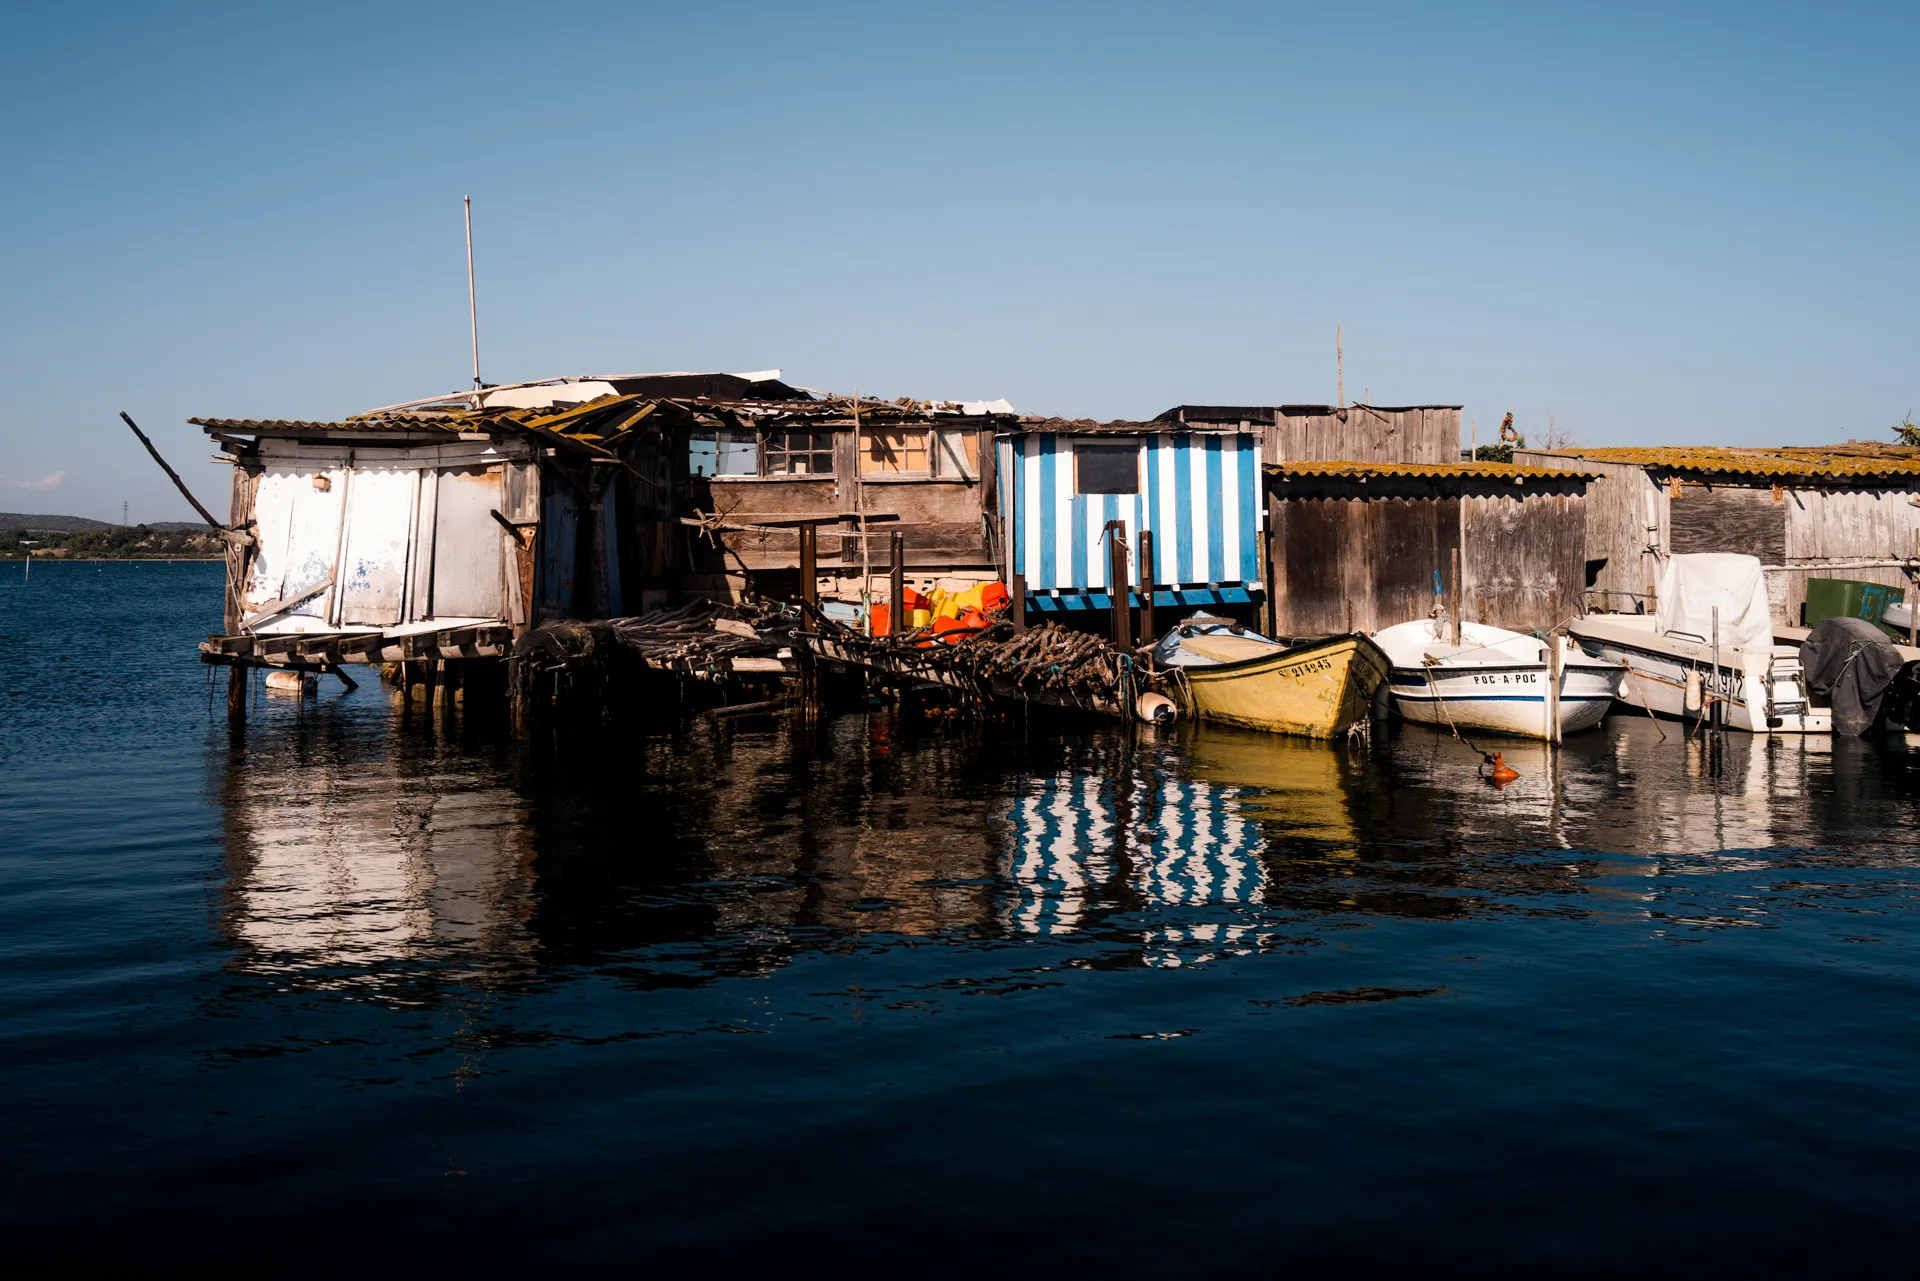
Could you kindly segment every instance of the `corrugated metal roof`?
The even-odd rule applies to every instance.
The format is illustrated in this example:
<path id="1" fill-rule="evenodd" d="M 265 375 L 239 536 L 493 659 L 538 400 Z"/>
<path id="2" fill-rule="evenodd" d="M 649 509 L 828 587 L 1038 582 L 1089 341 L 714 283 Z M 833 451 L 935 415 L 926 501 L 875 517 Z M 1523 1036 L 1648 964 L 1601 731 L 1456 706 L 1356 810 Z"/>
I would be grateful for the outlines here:
<path id="1" fill-rule="evenodd" d="M 1427 404 L 1392 406 L 1366 404 L 1355 402 L 1345 406 L 1306 404 L 1283 404 L 1276 406 L 1247 406 L 1183 404 L 1164 411 L 1155 420 L 1165 422 L 1183 421 L 1189 423 L 1246 422 L 1267 425 L 1275 424 L 1276 414 L 1289 417 L 1340 416 L 1358 412 L 1377 416 L 1426 410 L 1458 410 L 1463 406 L 1455 404 Z"/>
<path id="2" fill-rule="evenodd" d="M 1920 448 L 1877 442 L 1849 442 L 1844 445 L 1758 448 L 1715 446 L 1625 447 L 1587 447 L 1557 450 L 1525 450 L 1520 452 L 1587 461 L 1734 475 L 1817 478 L 1823 476 L 1849 478 L 1920 475 Z"/>
<path id="3" fill-rule="evenodd" d="M 322 432 L 347 432 L 362 433 L 483 430 L 489 425 L 489 420 L 443 415 L 393 415 L 384 417 L 333 422 L 298 420 L 258 420 L 191 417 L 188 422 L 208 430 L 240 434 Z"/>
<path id="4" fill-rule="evenodd" d="M 1158 420 L 1146 421 L 1118 420 L 1100 422 L 1090 419 L 1073 419 L 1054 417 L 1029 416 L 1020 418 L 1016 427 L 1008 429 L 1024 433 L 1093 434 L 1135 435 L 1190 432 L 1201 434 L 1238 434 L 1238 423 L 1183 424 Z"/>
<path id="5" fill-rule="evenodd" d="M 1282 477 L 1336 477 L 1362 479 L 1375 477 L 1506 479 L 1521 484 L 1527 481 L 1576 478 L 1595 479 L 1600 473 L 1575 470 L 1480 461 L 1437 464 L 1348 461 L 1295 461 L 1266 467 L 1268 474 Z"/>

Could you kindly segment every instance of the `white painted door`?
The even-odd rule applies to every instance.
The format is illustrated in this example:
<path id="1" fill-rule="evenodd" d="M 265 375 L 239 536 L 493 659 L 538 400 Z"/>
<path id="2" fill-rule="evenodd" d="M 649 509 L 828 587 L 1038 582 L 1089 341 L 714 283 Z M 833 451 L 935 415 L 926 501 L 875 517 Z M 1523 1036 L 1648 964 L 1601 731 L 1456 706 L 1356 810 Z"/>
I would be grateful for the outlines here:
<path id="1" fill-rule="evenodd" d="M 419 471 L 395 469 L 365 469 L 353 471 L 347 503 L 347 534 L 341 586 L 343 625 L 385 627 L 400 623 L 404 606 L 408 546 L 420 484 Z"/>
<path id="2" fill-rule="evenodd" d="M 267 630 L 303 630 L 327 619 L 332 599 L 332 590 L 312 591 L 333 576 L 338 554 L 345 473 L 341 469 L 273 463 L 264 470 L 255 495 L 255 520 L 259 541 L 244 592 L 245 609 L 250 613 L 279 600 L 300 597 L 295 606 L 262 623 Z"/>
<path id="3" fill-rule="evenodd" d="M 500 467 L 451 469 L 437 473 L 437 499 L 435 507 L 431 601 L 432 618 L 500 618 L 503 596 L 503 547 L 505 531 L 492 515 L 502 504 L 502 475 Z"/>

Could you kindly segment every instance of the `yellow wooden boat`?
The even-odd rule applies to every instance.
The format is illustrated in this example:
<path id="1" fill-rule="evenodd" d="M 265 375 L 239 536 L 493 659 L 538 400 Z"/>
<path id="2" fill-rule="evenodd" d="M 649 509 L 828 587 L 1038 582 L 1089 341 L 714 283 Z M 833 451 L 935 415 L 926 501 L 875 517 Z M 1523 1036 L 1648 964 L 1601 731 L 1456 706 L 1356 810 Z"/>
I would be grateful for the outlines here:
<path id="1" fill-rule="evenodd" d="M 1233 632 L 1223 623 L 1194 626 L 1191 620 L 1177 628 L 1156 648 L 1156 655 L 1180 672 L 1176 684 L 1190 713 L 1200 718 L 1275 732 L 1322 738 L 1339 736 L 1370 712 L 1375 692 L 1386 679 L 1391 662 L 1367 636 L 1352 634 L 1288 646 L 1249 632 Z"/>

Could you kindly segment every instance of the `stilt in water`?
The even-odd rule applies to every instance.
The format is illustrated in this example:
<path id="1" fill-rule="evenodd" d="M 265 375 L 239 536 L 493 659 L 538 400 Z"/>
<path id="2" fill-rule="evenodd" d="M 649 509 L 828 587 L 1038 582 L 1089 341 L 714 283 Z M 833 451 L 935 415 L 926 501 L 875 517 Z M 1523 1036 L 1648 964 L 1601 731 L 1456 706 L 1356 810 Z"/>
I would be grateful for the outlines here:
<path id="1" fill-rule="evenodd" d="M 243 727 L 246 722 L 249 669 L 242 664 L 236 663 L 229 666 L 229 682 L 227 694 L 227 714 L 229 725 L 236 728 Z"/>
<path id="2" fill-rule="evenodd" d="M 460 666 L 448 659 L 438 664 L 442 669 L 439 691 L 440 704 L 444 719 L 451 720 L 455 711 L 456 691 L 459 687 Z"/>

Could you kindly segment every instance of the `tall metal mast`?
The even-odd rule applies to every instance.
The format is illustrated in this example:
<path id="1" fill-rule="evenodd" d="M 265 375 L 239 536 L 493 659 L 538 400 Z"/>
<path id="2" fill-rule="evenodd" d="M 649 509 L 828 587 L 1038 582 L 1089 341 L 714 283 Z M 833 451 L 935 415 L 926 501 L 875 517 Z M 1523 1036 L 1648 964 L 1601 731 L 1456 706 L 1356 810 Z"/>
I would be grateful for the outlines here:
<path id="1" fill-rule="evenodd" d="M 479 359 L 477 328 L 477 304 L 474 274 L 472 229 L 470 196 L 464 196 L 466 231 L 466 241 L 473 365 L 474 408 L 480 408 L 479 394 L 482 388 Z"/>

